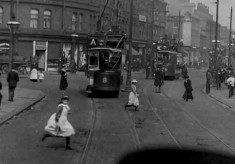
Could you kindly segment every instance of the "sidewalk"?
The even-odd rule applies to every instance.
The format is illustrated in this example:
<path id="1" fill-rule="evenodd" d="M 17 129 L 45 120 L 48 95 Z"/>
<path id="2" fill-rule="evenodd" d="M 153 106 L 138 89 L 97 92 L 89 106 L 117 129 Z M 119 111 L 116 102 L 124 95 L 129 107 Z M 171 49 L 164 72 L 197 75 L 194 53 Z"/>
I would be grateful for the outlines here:
<path id="1" fill-rule="evenodd" d="M 209 96 L 217 101 L 218 101 L 229 108 L 232 108 L 230 109 L 235 111 L 235 95 L 230 98 L 228 98 L 229 91 L 227 86 L 225 84 L 221 84 L 221 89 L 218 89 L 217 91 L 216 87 L 211 87 L 210 94 L 207 95 Z M 205 89 L 203 89 L 203 91 L 206 95 Z"/>
<path id="2" fill-rule="evenodd" d="M 22 112 L 26 109 L 33 105 L 45 97 L 45 94 L 41 91 L 29 89 L 21 88 L 16 88 L 15 92 L 14 101 L 12 102 L 8 101 L 8 87 L 4 87 L 3 85 L 3 88 L 1 92 L 3 96 L 2 103 L 0 110 L 0 125 L 1 125 L 7 121 L 12 118 L 16 115 Z"/>

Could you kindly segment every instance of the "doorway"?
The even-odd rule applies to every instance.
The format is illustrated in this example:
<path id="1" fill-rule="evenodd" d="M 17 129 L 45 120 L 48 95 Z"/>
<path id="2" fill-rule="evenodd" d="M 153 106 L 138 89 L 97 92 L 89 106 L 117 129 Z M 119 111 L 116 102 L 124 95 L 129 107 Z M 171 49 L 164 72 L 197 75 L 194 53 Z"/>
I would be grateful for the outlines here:
<path id="1" fill-rule="evenodd" d="M 45 50 L 36 50 L 36 53 L 35 54 L 38 59 L 38 68 L 42 70 L 45 70 Z"/>

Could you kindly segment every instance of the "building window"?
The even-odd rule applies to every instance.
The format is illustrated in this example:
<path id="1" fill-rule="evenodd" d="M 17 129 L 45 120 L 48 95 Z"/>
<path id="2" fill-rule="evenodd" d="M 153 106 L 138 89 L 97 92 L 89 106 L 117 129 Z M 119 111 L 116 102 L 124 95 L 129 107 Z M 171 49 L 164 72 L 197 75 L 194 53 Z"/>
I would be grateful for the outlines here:
<path id="1" fill-rule="evenodd" d="M 73 32 L 77 31 L 76 30 L 77 18 L 77 13 L 73 13 L 72 16 L 72 26 L 71 27 Z"/>
<path id="2" fill-rule="evenodd" d="M 3 8 L 0 7 L 0 25 L 4 24 L 3 23 Z"/>
<path id="3" fill-rule="evenodd" d="M 44 17 L 43 28 L 48 29 L 52 28 L 51 27 L 51 11 L 47 10 L 45 11 L 44 12 Z"/>
<path id="4" fill-rule="evenodd" d="M 79 16 L 79 26 L 78 27 L 79 31 L 82 31 L 83 29 L 83 16 L 82 12 Z"/>
<path id="5" fill-rule="evenodd" d="M 38 24 L 39 12 L 37 9 L 33 9 L 31 10 L 30 11 L 30 28 L 38 28 Z"/>
<path id="6" fill-rule="evenodd" d="M 89 27 L 90 32 L 91 34 L 93 29 L 92 20 L 92 15 L 90 15 L 90 20 L 89 24 L 90 22 Z"/>

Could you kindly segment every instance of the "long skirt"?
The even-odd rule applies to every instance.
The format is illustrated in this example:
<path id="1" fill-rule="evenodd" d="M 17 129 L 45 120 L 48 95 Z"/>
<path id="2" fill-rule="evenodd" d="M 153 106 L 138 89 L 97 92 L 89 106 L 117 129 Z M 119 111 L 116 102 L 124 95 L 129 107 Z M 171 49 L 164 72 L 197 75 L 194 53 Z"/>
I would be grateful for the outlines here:
<path id="1" fill-rule="evenodd" d="M 192 99 L 193 101 L 193 96 L 191 91 L 185 91 L 183 95 L 183 99 L 185 100 Z"/>
<path id="2" fill-rule="evenodd" d="M 132 92 L 130 92 L 129 96 L 129 100 L 127 105 L 130 105 L 139 106 L 139 100 L 137 95 Z"/>
<path id="3" fill-rule="evenodd" d="M 53 114 L 52 114 L 47 123 L 46 128 L 45 126 L 45 131 L 46 131 L 51 134 L 55 136 L 60 136 L 65 137 L 70 136 L 74 134 L 75 134 L 74 128 L 72 126 L 68 121 L 67 119 L 62 119 L 60 118 L 58 122 L 55 121 L 56 113 L 55 113 Z"/>
<path id="4" fill-rule="evenodd" d="M 31 70 L 30 79 L 32 81 L 36 82 L 38 80 L 38 76 L 37 69 L 35 69 L 35 68 Z"/>

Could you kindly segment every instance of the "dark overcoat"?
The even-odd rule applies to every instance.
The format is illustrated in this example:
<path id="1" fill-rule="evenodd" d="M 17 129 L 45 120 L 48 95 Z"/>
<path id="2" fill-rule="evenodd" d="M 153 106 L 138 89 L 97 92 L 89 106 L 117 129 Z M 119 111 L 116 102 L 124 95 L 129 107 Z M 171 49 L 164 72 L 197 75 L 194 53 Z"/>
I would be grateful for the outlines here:
<path id="1" fill-rule="evenodd" d="M 161 86 L 163 84 L 164 76 L 161 70 L 159 69 L 160 70 L 156 70 L 154 73 L 154 85 L 157 86 Z"/>
<path id="2" fill-rule="evenodd" d="M 60 90 L 66 90 L 68 86 L 67 77 L 66 72 L 63 68 L 61 72 L 60 86 Z"/>
<path id="3" fill-rule="evenodd" d="M 7 76 L 7 80 L 9 88 L 16 88 L 17 84 L 18 80 L 19 82 L 19 77 L 17 72 L 13 70 L 9 72 Z"/>
<path id="4" fill-rule="evenodd" d="M 189 79 L 187 79 L 184 83 L 185 91 L 183 95 L 183 99 L 188 100 L 189 99 L 193 99 L 193 94 L 192 93 L 193 89 L 191 84 L 191 80 Z"/>

